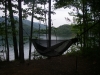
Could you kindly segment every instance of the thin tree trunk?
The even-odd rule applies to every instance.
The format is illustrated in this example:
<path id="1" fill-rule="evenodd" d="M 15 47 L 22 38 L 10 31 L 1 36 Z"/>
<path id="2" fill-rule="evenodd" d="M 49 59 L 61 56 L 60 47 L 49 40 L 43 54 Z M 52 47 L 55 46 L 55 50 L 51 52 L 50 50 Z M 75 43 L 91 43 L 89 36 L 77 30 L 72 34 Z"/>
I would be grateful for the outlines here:
<path id="1" fill-rule="evenodd" d="M 84 0 L 83 1 L 83 32 L 86 30 L 85 27 L 86 29 L 85 24 L 86 26 L 85 17 L 85 4 Z M 83 39 L 84 49 L 86 46 L 86 37 L 85 39 L 86 35 L 84 32 Z"/>
<path id="2" fill-rule="evenodd" d="M 51 0 L 49 0 L 49 7 L 48 20 L 48 27 L 49 25 L 48 34 L 48 40 L 49 38 L 48 45 L 49 49 L 51 46 Z"/>
<path id="3" fill-rule="evenodd" d="M 47 13 L 45 9 L 46 9 L 45 4 L 44 2 L 44 15 L 45 19 L 46 31 L 46 40 L 47 38 L 47 24 L 46 13 Z"/>
<path id="4" fill-rule="evenodd" d="M 18 59 L 18 54 L 17 41 L 15 29 L 14 19 L 13 14 L 12 7 L 11 0 L 8 0 L 8 4 L 10 16 L 11 23 L 12 29 L 13 42 L 14 47 L 15 59 Z"/>
<path id="5" fill-rule="evenodd" d="M 29 60 L 31 60 L 31 48 L 32 42 L 31 44 L 32 37 L 33 25 L 33 23 L 34 11 L 35 0 L 33 0 L 32 13 L 31 24 L 31 28 L 29 41 Z"/>
<path id="6" fill-rule="evenodd" d="M 88 27 L 88 17 L 87 12 L 88 14 L 87 9 L 88 8 L 87 4 L 86 2 L 85 13 L 85 27 L 84 27 L 86 31 Z M 85 39 L 86 47 L 88 47 L 88 30 L 85 35 Z"/>
<path id="7" fill-rule="evenodd" d="M 96 19 L 95 15 L 96 17 L 95 10 L 93 13 L 94 21 L 94 25 L 96 20 Z M 96 41 L 95 36 L 97 35 L 94 35 L 93 39 L 94 37 L 93 43 L 94 41 L 94 46 L 96 46 L 96 44 L 95 39 Z M 95 9 L 95 0 L 93 0 L 94 6 Z"/>
<path id="8" fill-rule="evenodd" d="M 19 54 L 20 60 L 23 64 L 24 60 L 24 52 L 23 39 L 23 29 L 22 18 L 22 14 L 21 1 L 23 0 L 18 0 L 18 4 L 19 14 Z"/>
<path id="9" fill-rule="evenodd" d="M 8 40 L 8 36 L 7 31 L 8 33 L 7 28 L 7 1 L 5 0 L 5 30 L 6 38 L 5 36 L 7 48 L 7 53 L 6 57 L 8 58 L 6 58 L 8 62 L 9 60 L 9 47 Z"/>

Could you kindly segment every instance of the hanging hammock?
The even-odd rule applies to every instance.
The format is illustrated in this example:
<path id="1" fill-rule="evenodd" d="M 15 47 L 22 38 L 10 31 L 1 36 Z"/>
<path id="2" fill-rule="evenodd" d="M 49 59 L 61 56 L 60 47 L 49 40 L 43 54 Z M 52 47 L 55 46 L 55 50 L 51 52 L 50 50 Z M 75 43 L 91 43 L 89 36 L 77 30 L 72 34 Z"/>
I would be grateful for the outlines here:
<path id="1" fill-rule="evenodd" d="M 68 50 L 69 47 L 73 44 L 77 42 L 78 42 L 80 36 L 81 36 L 87 32 L 89 31 L 87 30 L 89 30 L 99 23 L 100 23 L 100 20 L 98 21 L 86 30 L 79 35 L 78 34 L 77 38 L 70 39 L 68 40 L 51 40 L 51 45 L 50 49 L 48 46 L 48 41 L 50 40 L 46 40 L 32 39 L 31 41 L 33 44 L 35 48 L 41 55 L 51 57 L 62 55 L 66 50 Z"/>
<path id="2" fill-rule="evenodd" d="M 74 39 L 64 40 L 51 40 L 51 46 L 49 49 L 48 44 L 48 40 L 42 40 L 32 39 L 32 42 L 34 46 L 38 53 L 39 52 L 41 55 L 51 57 L 62 55 L 66 50 L 68 50 L 69 47 L 73 44 L 77 42 L 79 40 L 76 38 L 72 38 Z"/>
<path id="3" fill-rule="evenodd" d="M 48 35 L 49 40 L 45 40 L 33 39 L 31 41 L 33 44 L 38 53 L 39 53 L 44 56 L 51 57 L 62 55 L 66 50 L 68 50 L 69 47 L 73 44 L 79 41 L 78 40 L 78 39 L 81 35 L 85 34 L 85 32 L 86 32 L 93 27 L 98 23 L 100 22 L 99 20 L 96 24 L 95 24 L 82 33 L 78 36 L 77 37 L 77 38 L 75 38 L 67 40 L 51 40 L 51 17 L 50 13 L 51 9 L 51 0 L 49 0 L 49 23 L 48 21 L 49 29 L 48 28 L 49 32 L 48 30 L 49 34 L 48 32 L 49 37 Z"/>

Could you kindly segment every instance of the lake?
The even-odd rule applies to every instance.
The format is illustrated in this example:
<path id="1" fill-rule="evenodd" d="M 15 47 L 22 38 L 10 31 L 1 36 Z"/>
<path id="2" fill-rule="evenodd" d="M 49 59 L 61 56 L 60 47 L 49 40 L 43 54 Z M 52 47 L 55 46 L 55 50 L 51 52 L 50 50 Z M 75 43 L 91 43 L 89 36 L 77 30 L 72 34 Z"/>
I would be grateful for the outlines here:
<path id="1" fill-rule="evenodd" d="M 24 58 L 26 61 L 29 57 L 29 42 L 28 42 L 24 44 Z M 9 55 L 10 61 L 14 60 L 14 52 L 13 47 L 10 46 L 9 51 L 10 51 L 9 53 L 10 57 Z M 55 39 L 59 40 L 63 40 L 71 38 L 69 37 L 70 38 L 64 37 L 58 37 L 56 38 L 53 34 L 51 38 L 53 40 L 57 40 Z M 46 39 L 45 35 L 41 35 L 40 38 L 42 39 Z M 4 48 L 3 46 L 0 46 L 0 51 L 5 49 Z M 32 51 L 30 52 L 34 52 L 34 47 L 32 43 Z M 5 59 L 6 57 L 6 53 L 4 53 Z M 33 57 L 30 58 L 33 59 Z"/>

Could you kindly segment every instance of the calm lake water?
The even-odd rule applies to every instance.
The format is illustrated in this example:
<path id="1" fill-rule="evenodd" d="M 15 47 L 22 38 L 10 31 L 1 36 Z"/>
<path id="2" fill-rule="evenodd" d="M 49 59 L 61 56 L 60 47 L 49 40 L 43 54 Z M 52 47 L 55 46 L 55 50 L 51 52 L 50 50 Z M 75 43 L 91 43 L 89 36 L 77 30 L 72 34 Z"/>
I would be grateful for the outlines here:
<path id="1" fill-rule="evenodd" d="M 24 46 L 24 58 L 27 59 L 29 58 L 29 43 L 25 43 Z M 10 53 L 10 61 L 14 60 L 14 52 L 13 47 L 10 47 L 9 50 L 10 50 L 9 55 Z M 53 40 L 57 40 L 55 39 L 60 40 L 68 39 L 70 38 L 62 37 L 57 37 L 56 39 L 56 37 L 52 35 L 51 39 Z M 46 39 L 45 35 L 41 35 L 40 38 L 42 39 Z M 4 48 L 3 46 L 0 46 L 0 51 L 5 49 Z M 30 52 L 34 52 L 34 47 L 32 43 L 32 51 Z M 4 53 L 5 59 L 6 57 L 6 53 Z M 33 57 L 30 58 L 33 59 Z M 1 53 L 0 52 L 0 54 L 1 54 Z"/>

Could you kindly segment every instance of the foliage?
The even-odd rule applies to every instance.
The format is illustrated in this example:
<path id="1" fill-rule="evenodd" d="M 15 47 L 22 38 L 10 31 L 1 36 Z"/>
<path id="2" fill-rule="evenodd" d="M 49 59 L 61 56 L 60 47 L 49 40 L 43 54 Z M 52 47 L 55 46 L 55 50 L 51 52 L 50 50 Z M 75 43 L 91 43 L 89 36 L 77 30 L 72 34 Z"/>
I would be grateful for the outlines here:
<path id="1" fill-rule="evenodd" d="M 46 20 L 45 19 L 43 16 L 48 13 L 48 10 L 44 8 L 41 6 L 39 5 L 44 5 L 48 3 L 48 1 L 46 0 L 34 0 L 36 1 L 30 0 L 25 0 L 24 2 L 26 3 L 24 4 L 28 6 L 29 7 L 25 9 L 26 13 L 23 15 L 27 16 L 31 16 L 32 14 L 31 10 L 32 11 L 33 11 L 32 7 L 34 1 L 35 2 L 34 9 L 34 16 L 32 16 L 38 20 L 42 21 Z M 55 12 L 53 11 L 51 11 L 51 14 L 55 14 Z M 38 15 L 39 15 L 39 16 L 38 17 Z"/>
<path id="2" fill-rule="evenodd" d="M 100 52 L 100 51 L 97 50 L 97 47 L 99 50 L 100 46 L 100 37 L 99 39 L 100 35 L 100 13 L 99 15 L 100 11 L 100 1 L 96 0 L 56 0 L 55 4 L 53 5 L 55 5 L 55 9 L 64 8 L 70 8 L 76 10 L 68 13 L 75 18 L 73 18 L 73 20 L 74 21 L 73 26 L 74 26 L 73 29 L 78 35 L 80 47 L 80 53 L 81 53 L 85 56 L 91 56 L 89 57 L 94 58 L 94 56 L 98 57 L 98 56 Z"/>

